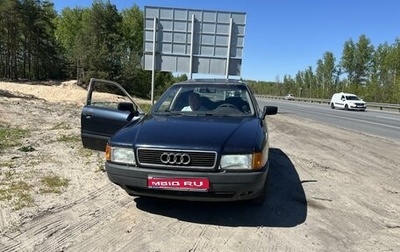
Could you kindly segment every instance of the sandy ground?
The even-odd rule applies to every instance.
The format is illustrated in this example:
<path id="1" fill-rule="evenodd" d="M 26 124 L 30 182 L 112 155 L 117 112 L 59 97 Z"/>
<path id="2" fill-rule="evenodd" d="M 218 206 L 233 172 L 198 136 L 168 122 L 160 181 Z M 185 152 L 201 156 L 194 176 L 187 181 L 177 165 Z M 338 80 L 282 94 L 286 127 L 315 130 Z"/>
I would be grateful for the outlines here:
<path id="1" fill-rule="evenodd" d="M 0 126 L 8 128 L 26 129 L 29 134 L 16 143 L 0 152 L 0 251 L 216 251 L 400 251 L 400 143 L 336 128 L 286 114 L 279 114 L 269 118 L 270 139 L 272 164 L 268 189 L 268 199 L 260 208 L 242 203 L 196 203 L 161 200 L 148 200 L 138 197 L 130 197 L 121 189 L 111 184 L 103 170 L 103 153 L 82 149 L 80 142 L 80 111 L 87 92 L 71 82 L 56 85 L 30 85 L 0 82 Z M 32 202 L 27 206 L 18 209 L 18 196 L 4 197 L 4 193 L 11 185 L 23 183 L 27 186 Z M 68 181 L 68 185 L 61 187 L 59 192 L 47 192 L 43 190 L 42 178 L 49 174 Z"/>

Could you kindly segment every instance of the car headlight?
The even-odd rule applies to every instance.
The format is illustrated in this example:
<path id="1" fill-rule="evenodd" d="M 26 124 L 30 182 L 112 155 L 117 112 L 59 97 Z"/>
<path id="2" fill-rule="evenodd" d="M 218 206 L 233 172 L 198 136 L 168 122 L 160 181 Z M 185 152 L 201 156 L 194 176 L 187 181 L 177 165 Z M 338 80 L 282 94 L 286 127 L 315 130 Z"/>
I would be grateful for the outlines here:
<path id="1" fill-rule="evenodd" d="M 223 155 L 221 158 L 220 164 L 222 169 L 231 169 L 235 170 L 236 169 L 251 169 L 252 165 L 252 155 L 250 154 L 246 154 L 248 155 Z"/>
<path id="2" fill-rule="evenodd" d="M 119 147 L 107 145 L 106 148 L 106 160 L 112 162 L 128 164 L 132 164 L 134 165 L 136 164 L 135 160 L 135 156 L 134 149 L 132 148 Z"/>
<path id="3" fill-rule="evenodd" d="M 226 155 L 222 155 L 220 163 L 221 169 L 230 170 L 258 170 L 262 169 L 265 165 L 268 157 L 264 155 L 262 154 L 264 153 L 252 153 L 254 154 Z"/>

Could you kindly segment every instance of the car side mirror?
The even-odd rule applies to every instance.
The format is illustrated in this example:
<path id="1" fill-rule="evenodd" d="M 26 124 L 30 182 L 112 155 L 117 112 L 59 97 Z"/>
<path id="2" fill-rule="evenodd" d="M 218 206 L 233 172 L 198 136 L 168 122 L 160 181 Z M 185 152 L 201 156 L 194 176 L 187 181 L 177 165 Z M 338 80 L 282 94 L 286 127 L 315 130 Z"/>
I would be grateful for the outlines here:
<path id="1" fill-rule="evenodd" d="M 126 120 L 129 121 L 131 121 L 134 117 L 139 115 L 139 112 L 137 111 L 132 111 L 128 116 Z"/>
<path id="2" fill-rule="evenodd" d="M 123 111 L 130 111 L 130 112 L 134 111 L 134 108 L 132 103 L 130 102 L 119 102 L 117 106 L 117 109 Z"/>
<path id="3" fill-rule="evenodd" d="M 264 106 L 263 111 L 261 117 L 262 120 L 264 120 L 266 115 L 273 115 L 277 114 L 278 110 L 278 107 L 276 106 Z"/>
<path id="4" fill-rule="evenodd" d="M 131 121 L 134 117 L 139 115 L 139 112 L 135 110 L 133 104 L 130 102 L 122 102 L 118 103 L 117 109 L 121 111 L 129 111 L 130 113 L 127 118 L 126 120 L 129 121 Z"/>

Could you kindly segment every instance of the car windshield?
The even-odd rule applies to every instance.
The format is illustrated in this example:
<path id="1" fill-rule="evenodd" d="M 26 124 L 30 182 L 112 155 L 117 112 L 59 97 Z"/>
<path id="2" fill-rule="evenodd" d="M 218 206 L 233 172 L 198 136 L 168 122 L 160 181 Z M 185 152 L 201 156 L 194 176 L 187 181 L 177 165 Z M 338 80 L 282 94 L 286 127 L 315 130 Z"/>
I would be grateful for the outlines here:
<path id="1" fill-rule="evenodd" d="M 255 114 L 255 110 L 248 90 L 244 85 L 217 85 L 186 84 L 172 85 L 161 97 L 154 106 L 152 112 L 158 114 L 167 114 L 192 116 L 196 115 L 217 116 L 251 116 Z"/>
<path id="2" fill-rule="evenodd" d="M 360 100 L 359 97 L 355 96 L 346 96 L 346 99 L 349 100 Z"/>

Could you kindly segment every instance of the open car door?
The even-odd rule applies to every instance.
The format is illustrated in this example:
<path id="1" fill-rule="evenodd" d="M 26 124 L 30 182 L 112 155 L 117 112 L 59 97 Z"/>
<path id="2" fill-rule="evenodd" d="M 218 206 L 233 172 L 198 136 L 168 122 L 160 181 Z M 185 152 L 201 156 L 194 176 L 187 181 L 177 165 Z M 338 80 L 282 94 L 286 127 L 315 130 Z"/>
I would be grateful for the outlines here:
<path id="1" fill-rule="evenodd" d="M 89 83 L 86 101 L 81 113 L 81 137 L 83 146 L 90 149 L 104 151 L 108 139 L 120 129 L 129 123 L 134 123 L 144 116 L 144 113 L 139 106 L 135 103 L 133 99 L 120 84 L 112 81 L 92 78 Z"/>

